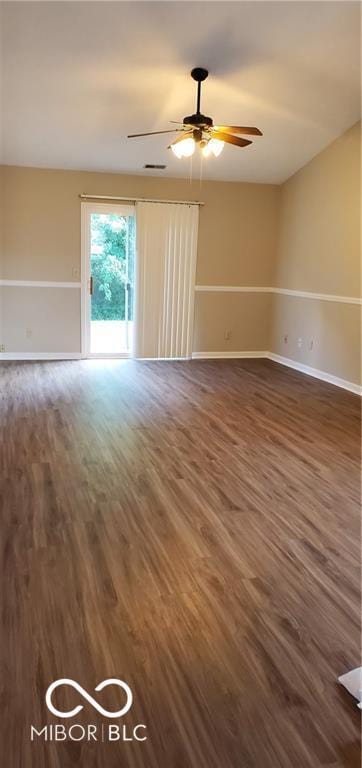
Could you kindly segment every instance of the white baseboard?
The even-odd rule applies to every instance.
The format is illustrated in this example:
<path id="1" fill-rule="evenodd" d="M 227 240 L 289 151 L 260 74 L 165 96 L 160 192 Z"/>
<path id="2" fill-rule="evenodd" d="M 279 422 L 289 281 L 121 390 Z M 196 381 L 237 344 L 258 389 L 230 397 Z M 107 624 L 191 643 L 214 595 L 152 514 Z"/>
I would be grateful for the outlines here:
<path id="1" fill-rule="evenodd" d="M 81 353 L 62 353 L 34 352 L 30 353 L 26 352 L 14 352 L 10 353 L 0 353 L 0 361 L 12 360 L 13 361 L 24 361 L 59 360 L 76 360 L 81 359 Z"/>
<path id="2" fill-rule="evenodd" d="M 192 359 L 214 359 L 218 358 L 223 359 L 242 358 L 246 359 L 251 358 L 266 358 L 270 354 L 266 351 L 222 351 L 218 352 L 192 352 Z"/>
<path id="3" fill-rule="evenodd" d="M 139 361 L 150 362 L 157 362 L 164 361 L 162 362 L 182 361 L 186 361 L 192 359 L 189 357 L 184 356 L 182 357 L 144 357 L 132 358 Z"/>
<path id="4" fill-rule="evenodd" d="M 315 378 L 342 388 L 359 395 L 362 395 L 362 387 L 354 383 L 335 376 L 331 374 L 291 359 L 279 355 L 272 352 L 267 352 L 267 358 L 282 365 L 286 366 Z"/>

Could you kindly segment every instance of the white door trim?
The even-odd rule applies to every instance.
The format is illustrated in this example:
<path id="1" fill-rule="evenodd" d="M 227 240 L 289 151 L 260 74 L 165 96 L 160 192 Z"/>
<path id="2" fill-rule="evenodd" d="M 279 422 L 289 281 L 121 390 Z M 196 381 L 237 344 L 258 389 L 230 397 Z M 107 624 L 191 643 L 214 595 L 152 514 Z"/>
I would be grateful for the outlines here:
<path id="1" fill-rule="evenodd" d="M 120 215 L 129 215 L 131 211 L 135 214 L 135 206 L 131 204 L 118 204 L 112 203 L 108 204 L 89 202 L 81 202 L 81 358 L 129 358 L 129 353 L 110 354 L 96 353 L 90 353 L 90 342 L 89 333 L 90 325 L 89 321 L 90 313 L 90 296 L 89 292 L 90 266 L 89 252 L 90 242 L 90 231 L 89 222 L 91 213 L 103 213 L 107 214 L 111 211 Z"/>

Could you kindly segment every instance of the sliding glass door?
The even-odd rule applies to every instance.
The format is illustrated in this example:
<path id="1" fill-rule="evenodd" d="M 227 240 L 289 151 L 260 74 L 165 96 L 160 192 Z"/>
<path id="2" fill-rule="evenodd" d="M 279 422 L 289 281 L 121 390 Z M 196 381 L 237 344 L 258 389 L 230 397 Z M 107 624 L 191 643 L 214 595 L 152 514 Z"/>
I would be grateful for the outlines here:
<path id="1" fill-rule="evenodd" d="M 83 302 L 84 306 L 83 321 L 84 328 L 83 351 L 87 357 L 117 357 L 127 356 L 132 352 L 133 340 L 134 296 L 135 234 L 135 207 L 130 205 L 109 205 L 85 203 L 82 206 L 83 230 Z"/>

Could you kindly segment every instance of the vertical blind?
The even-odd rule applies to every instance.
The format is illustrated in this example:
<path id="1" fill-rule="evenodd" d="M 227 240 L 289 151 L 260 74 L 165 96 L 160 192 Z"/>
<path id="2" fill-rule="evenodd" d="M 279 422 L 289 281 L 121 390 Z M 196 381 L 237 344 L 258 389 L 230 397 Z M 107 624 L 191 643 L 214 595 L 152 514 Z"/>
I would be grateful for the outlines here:
<path id="1" fill-rule="evenodd" d="M 136 204 L 137 257 L 136 262 L 135 319 L 134 356 L 144 358 L 167 358 L 190 357 L 192 352 L 195 272 L 196 266 L 199 209 L 197 205 L 152 203 L 140 202 Z"/>

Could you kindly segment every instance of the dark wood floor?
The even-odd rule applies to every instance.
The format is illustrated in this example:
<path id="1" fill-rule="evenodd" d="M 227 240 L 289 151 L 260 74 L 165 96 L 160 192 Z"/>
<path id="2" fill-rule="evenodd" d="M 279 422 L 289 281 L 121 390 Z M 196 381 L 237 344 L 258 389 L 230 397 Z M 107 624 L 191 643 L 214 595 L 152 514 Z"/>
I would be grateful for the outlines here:
<path id="1" fill-rule="evenodd" d="M 1 687 L 4 768 L 301 768 L 353 768 L 360 765 L 358 708 L 335 682 L 338 675 L 359 664 L 359 397 L 265 361 L 170 362 L 100 361 L 6 364 L 0 368 L 2 398 L 0 476 L 3 649 Z M 104 678 L 121 677 L 133 688 L 134 705 L 122 721 L 130 727 L 139 722 L 147 724 L 148 740 L 142 743 L 30 742 L 30 725 L 60 722 L 45 709 L 44 694 L 50 682 L 63 677 L 74 679 L 90 693 Z M 64 689 L 64 697 L 53 695 L 59 706 L 85 704 L 77 723 L 99 723 L 104 720 L 74 690 Z M 119 695 L 110 689 L 94 695 L 102 705 L 119 708 Z"/>

